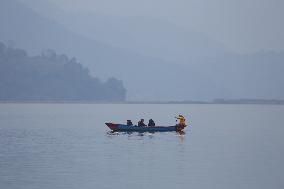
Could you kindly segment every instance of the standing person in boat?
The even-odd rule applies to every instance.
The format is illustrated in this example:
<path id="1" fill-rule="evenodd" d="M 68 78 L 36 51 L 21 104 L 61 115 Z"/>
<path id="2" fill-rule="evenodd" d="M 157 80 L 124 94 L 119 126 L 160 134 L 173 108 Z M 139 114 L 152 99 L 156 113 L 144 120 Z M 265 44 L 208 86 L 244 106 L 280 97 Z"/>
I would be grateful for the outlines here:
<path id="1" fill-rule="evenodd" d="M 185 116 L 179 115 L 178 117 L 174 117 L 179 120 L 179 125 L 184 126 L 186 125 L 185 122 L 186 121 L 184 117 Z"/>
<path id="2" fill-rule="evenodd" d="M 138 126 L 142 126 L 142 127 L 147 125 L 144 123 L 144 119 L 142 119 L 138 122 Z"/>
<path id="3" fill-rule="evenodd" d="M 155 125 L 155 121 L 154 123 L 153 119 L 150 119 L 148 125 L 150 127 L 154 127 Z"/>

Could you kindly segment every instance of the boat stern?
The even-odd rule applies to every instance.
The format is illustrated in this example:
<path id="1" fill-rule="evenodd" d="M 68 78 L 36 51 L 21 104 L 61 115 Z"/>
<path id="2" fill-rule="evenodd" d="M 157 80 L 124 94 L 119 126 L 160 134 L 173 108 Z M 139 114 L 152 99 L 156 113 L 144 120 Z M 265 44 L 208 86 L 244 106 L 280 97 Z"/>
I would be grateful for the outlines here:
<path id="1" fill-rule="evenodd" d="M 176 131 L 179 132 L 179 131 L 183 131 L 186 126 L 187 128 L 187 125 L 185 125 L 177 124 L 176 127 Z"/>

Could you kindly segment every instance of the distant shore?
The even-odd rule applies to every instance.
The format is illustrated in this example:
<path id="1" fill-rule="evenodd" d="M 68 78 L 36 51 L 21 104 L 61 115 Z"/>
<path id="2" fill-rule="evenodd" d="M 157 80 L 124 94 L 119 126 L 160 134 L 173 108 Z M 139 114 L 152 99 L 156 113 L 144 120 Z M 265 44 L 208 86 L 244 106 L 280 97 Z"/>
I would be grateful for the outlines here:
<path id="1" fill-rule="evenodd" d="M 120 101 L 122 102 L 114 101 L 99 101 L 79 100 L 0 100 L 0 103 L 4 104 L 5 103 L 50 103 L 69 104 L 67 103 L 74 104 L 249 104 L 270 105 L 284 105 L 284 100 L 272 99 L 216 99 L 212 101 L 190 101 L 192 100 L 186 101 Z"/>

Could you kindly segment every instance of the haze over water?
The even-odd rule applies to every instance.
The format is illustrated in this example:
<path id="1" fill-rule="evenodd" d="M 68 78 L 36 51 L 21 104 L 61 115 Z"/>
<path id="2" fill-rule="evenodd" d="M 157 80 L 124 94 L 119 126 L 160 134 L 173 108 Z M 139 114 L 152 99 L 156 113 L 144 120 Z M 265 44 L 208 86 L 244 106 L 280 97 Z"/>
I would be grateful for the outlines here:
<path id="1" fill-rule="evenodd" d="M 237 188 L 259 189 L 274 188 L 284 188 L 284 167 L 283 160 L 284 106 L 259 105 L 133 105 L 89 104 L 0 104 L 0 188 L 19 189 L 28 189 L 39 188 L 44 189 L 57 188 L 72 189 L 82 188 L 86 189 L 91 188 L 192 188 L 198 189 L 205 188 Z M 130 118 L 134 123 L 141 118 L 153 118 L 158 125 L 166 125 L 175 124 L 175 114 L 184 114 L 190 121 L 190 126 L 186 130 L 184 135 L 173 133 L 147 133 L 143 134 L 135 133 L 110 133 L 104 123 L 110 121 L 123 123 Z"/>

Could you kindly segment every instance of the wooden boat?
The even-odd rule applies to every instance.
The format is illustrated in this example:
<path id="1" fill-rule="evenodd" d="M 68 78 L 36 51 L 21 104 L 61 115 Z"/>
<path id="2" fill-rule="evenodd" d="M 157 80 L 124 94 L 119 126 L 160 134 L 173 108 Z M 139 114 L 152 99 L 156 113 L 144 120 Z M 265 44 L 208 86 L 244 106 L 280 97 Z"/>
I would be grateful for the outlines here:
<path id="1" fill-rule="evenodd" d="M 123 124 L 107 123 L 105 123 L 112 131 L 123 132 L 167 132 L 174 131 L 178 132 L 183 131 L 186 126 L 187 125 L 180 125 L 178 124 L 174 126 L 155 126 L 151 127 L 147 126 L 127 125 Z"/>

